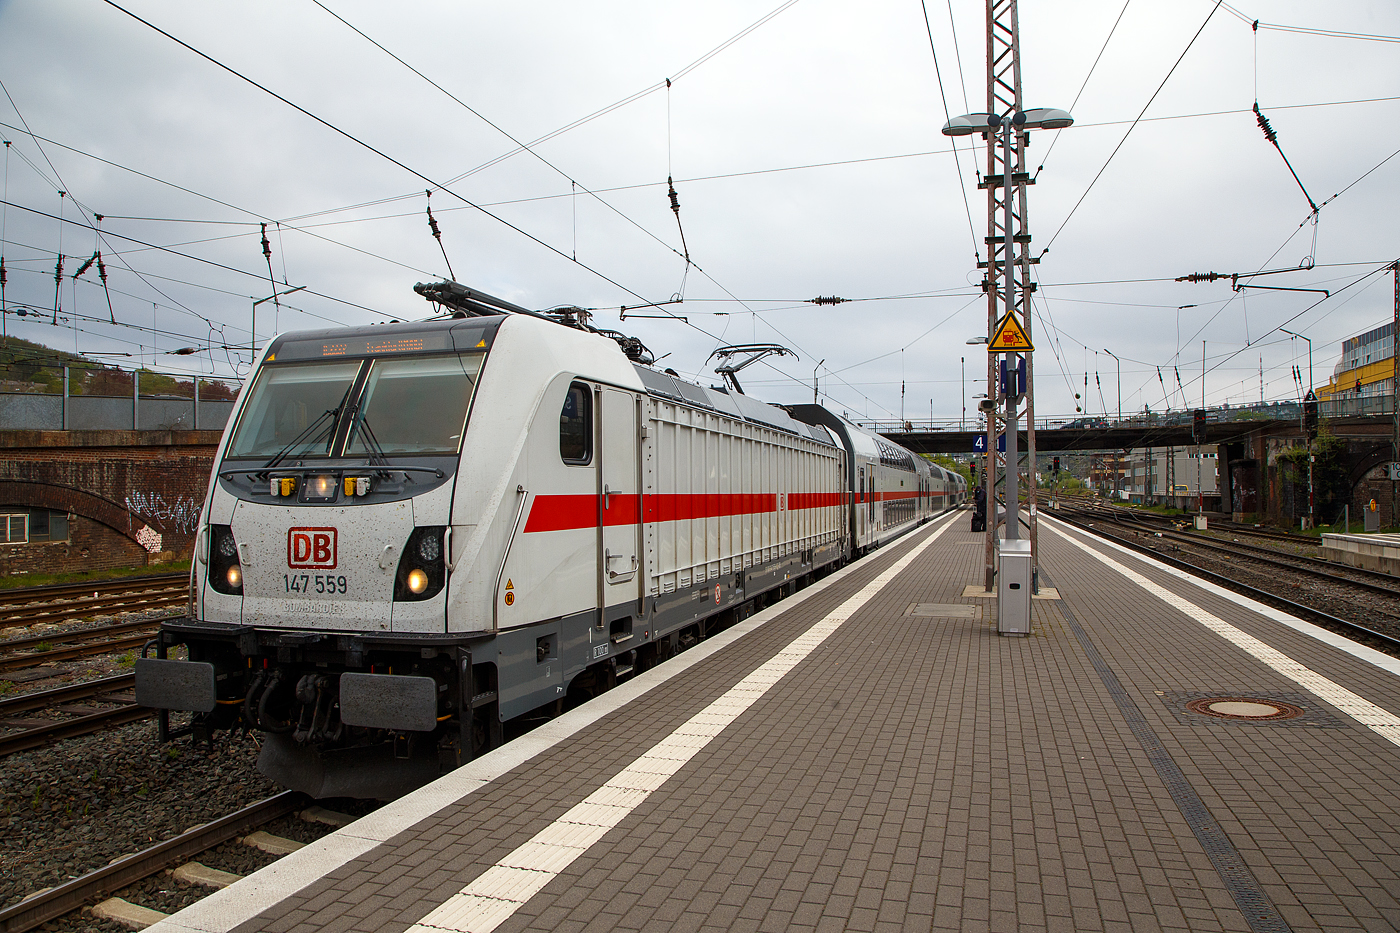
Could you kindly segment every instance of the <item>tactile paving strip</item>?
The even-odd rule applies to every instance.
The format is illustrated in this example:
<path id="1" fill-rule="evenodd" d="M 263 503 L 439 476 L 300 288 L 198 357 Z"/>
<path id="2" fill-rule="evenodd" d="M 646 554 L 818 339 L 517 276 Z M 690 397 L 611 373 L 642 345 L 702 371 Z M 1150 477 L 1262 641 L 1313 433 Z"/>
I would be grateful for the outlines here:
<path id="1" fill-rule="evenodd" d="M 1091 640 L 1068 605 L 1061 603 L 1061 610 L 1085 653 L 1136 738 L 1235 902 L 1252 933 L 1291 933 L 1291 929 L 1221 826 L 1169 753 L 1141 710 Z"/>

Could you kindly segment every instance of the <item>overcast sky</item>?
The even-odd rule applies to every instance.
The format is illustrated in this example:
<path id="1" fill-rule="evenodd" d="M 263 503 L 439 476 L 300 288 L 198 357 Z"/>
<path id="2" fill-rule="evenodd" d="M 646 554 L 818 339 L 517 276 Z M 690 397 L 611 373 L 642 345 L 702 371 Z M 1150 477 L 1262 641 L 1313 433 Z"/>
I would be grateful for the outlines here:
<path id="1" fill-rule="evenodd" d="M 257 342 L 278 331 L 424 317 L 433 310 L 410 287 L 445 275 L 534 309 L 570 304 L 598 309 L 597 324 L 634 333 L 677 371 L 713 383 L 708 354 L 722 343 L 779 342 L 797 354 L 744 372 L 748 393 L 777 403 L 810 400 L 814 368 L 832 405 L 862 418 L 955 419 L 985 385 L 985 350 L 964 343 L 987 326 L 977 263 L 986 226 L 982 144 L 956 158 L 939 130 L 946 118 L 933 51 L 952 115 L 986 109 L 984 4 L 930 0 L 907 0 L 867 3 L 808 0 L 563 3 L 121 0 L 147 26 L 103 0 L 0 0 L 0 133 L 6 141 L 4 244 L 8 333 L 127 366 L 224 374 L 247 370 L 251 302 L 273 293 L 258 231 L 268 221 L 276 287 L 306 290 L 258 306 Z M 1297 398 L 1293 364 L 1307 381 L 1307 345 L 1276 331 L 1280 325 L 1312 338 L 1315 381 L 1325 383 L 1345 338 L 1391 318 L 1395 285 L 1383 266 L 1400 255 L 1397 197 L 1400 151 L 1400 43 L 1309 31 L 1400 37 L 1400 4 L 1351 1 L 1218 6 L 1206 1 L 1073 0 L 1021 4 L 1024 104 L 1072 109 L 1076 127 L 1032 136 L 1031 165 L 1043 167 L 1028 197 L 1038 291 L 1035 327 L 1038 415 L 1114 412 L 1119 404 L 1114 352 L 1122 358 L 1122 409 L 1165 408 L 1160 369 L 1174 408 L 1199 405 L 1204 338 L 1208 403 L 1257 401 L 1268 400 Z M 1172 282 L 1190 272 L 1244 273 L 1314 265 L 1258 280 L 1260 285 L 1331 290 L 1332 295 Z M 1249 109 L 1257 99 L 1312 201 L 1324 205 L 1313 226 L 1307 198 Z M 619 319 L 618 308 L 680 297 L 664 311 L 687 320 Z M 154 30 L 153 25 L 323 120 L 315 120 Z M 74 284 L 70 276 L 101 246 L 113 312 L 93 268 Z M 667 196 L 666 177 L 674 176 L 690 268 Z M 58 325 L 54 326 L 54 266 L 65 255 Z M 446 260 L 425 220 L 430 186 Z M 854 301 L 830 307 L 805 302 L 832 294 Z"/>

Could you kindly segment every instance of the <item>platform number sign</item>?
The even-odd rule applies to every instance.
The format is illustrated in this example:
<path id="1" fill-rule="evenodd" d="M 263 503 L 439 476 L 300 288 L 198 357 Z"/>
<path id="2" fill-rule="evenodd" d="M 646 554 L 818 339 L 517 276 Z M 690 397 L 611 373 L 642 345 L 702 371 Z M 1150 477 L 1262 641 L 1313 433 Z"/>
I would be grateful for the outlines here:
<path id="1" fill-rule="evenodd" d="M 986 451 L 986 438 L 985 434 L 979 434 L 974 438 L 972 451 L 976 454 L 984 454 Z M 1005 453 L 1006 447 L 1006 442 L 1005 433 L 998 435 L 997 446 L 998 453 Z"/>

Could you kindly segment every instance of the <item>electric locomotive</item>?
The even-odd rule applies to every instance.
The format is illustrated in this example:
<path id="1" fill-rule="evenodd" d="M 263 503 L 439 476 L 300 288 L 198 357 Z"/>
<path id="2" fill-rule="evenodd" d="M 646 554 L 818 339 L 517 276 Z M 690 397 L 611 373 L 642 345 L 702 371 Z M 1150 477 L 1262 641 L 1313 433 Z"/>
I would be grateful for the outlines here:
<path id="1" fill-rule="evenodd" d="M 820 406 L 774 407 L 737 393 L 693 384 L 653 367 L 650 353 L 634 338 L 594 328 L 577 308 L 539 314 L 450 282 L 415 287 L 453 313 L 420 322 L 279 335 L 265 348 L 224 430 L 200 520 L 187 616 L 164 623 L 150 655 L 136 662 L 137 702 L 160 710 L 161 739 L 172 737 L 169 711 L 193 713 L 187 730 L 206 738 L 219 729 L 250 728 L 264 734 L 258 767 L 275 781 L 316 796 L 392 797 L 425 783 L 501 742 L 503 722 L 580 702 L 964 500 L 962 480 Z"/>

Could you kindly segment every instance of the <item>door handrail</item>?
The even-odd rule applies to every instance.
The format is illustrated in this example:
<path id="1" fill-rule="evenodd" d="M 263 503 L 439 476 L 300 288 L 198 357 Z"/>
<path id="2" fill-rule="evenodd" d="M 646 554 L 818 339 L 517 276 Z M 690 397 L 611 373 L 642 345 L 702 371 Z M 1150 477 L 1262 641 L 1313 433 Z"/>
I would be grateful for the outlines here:
<path id="1" fill-rule="evenodd" d="M 505 569 L 520 523 L 528 497 L 527 491 L 523 485 L 517 485 L 517 495 L 521 498 L 517 511 L 498 571 L 493 592 L 492 609 L 492 631 L 499 631 L 498 617 L 500 598 L 500 591 L 501 581 L 505 573 Z"/>

